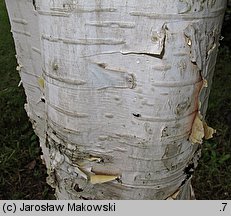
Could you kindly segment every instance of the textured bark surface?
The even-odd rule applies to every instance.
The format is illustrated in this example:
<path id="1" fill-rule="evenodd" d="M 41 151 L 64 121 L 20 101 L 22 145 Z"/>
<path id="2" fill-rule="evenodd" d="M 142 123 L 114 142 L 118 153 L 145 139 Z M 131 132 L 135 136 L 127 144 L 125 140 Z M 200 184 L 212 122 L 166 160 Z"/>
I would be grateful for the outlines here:
<path id="1" fill-rule="evenodd" d="M 199 158 L 202 139 L 211 137 L 213 131 L 204 121 L 215 63 L 226 1 L 211 0 L 181 0 L 141 1 L 103 0 L 99 1 L 51 0 L 6 0 L 15 41 L 20 74 L 27 96 L 26 110 L 40 139 L 49 175 L 49 183 L 56 188 L 56 194 L 58 199 L 190 199 L 193 195 L 190 178 Z"/>

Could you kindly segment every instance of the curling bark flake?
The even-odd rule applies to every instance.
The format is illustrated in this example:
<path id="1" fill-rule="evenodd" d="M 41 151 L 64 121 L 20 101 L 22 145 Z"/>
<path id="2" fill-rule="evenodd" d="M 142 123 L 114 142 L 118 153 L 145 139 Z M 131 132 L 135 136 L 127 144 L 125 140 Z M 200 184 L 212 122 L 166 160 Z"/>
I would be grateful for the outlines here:
<path id="1" fill-rule="evenodd" d="M 143 1 L 103 0 L 99 1 L 87 0 L 35 0 L 20 0 L 14 1 L 6 0 L 16 46 L 20 74 L 27 97 L 26 110 L 39 137 L 49 175 L 48 181 L 56 190 L 57 199 L 193 199 L 193 192 L 190 179 L 200 156 L 200 148 L 203 138 L 210 138 L 214 131 L 206 124 L 204 120 L 216 57 L 219 38 L 226 2 L 213 0 L 177 0 Z"/>

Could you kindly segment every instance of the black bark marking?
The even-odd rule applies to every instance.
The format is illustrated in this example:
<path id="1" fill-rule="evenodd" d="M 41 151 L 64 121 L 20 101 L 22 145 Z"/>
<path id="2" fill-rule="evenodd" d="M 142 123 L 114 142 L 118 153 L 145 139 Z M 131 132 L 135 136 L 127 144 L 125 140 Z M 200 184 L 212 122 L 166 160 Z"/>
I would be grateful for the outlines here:
<path id="1" fill-rule="evenodd" d="M 194 168 L 194 163 L 190 163 L 186 168 L 185 166 L 184 173 L 186 176 L 186 178 L 182 181 L 181 186 L 183 186 L 187 181 L 187 179 L 188 181 L 194 172 L 195 166 Z"/>
<path id="2" fill-rule="evenodd" d="M 103 63 L 98 63 L 98 66 L 104 69 L 107 67 L 107 64 Z"/>
<path id="3" fill-rule="evenodd" d="M 79 198 L 83 200 L 93 200 L 91 198 L 87 198 L 87 197 L 80 196 Z"/>
<path id="4" fill-rule="evenodd" d="M 37 11 L 36 1 L 37 0 L 32 0 L 33 6 L 35 11 L 36 9 Z"/>
<path id="5" fill-rule="evenodd" d="M 82 192 L 83 190 L 84 189 L 80 188 L 78 184 L 75 184 L 74 189 L 76 192 Z"/>
<path id="6" fill-rule="evenodd" d="M 141 117 L 141 114 L 139 114 L 133 113 L 133 116 L 137 117 Z"/>

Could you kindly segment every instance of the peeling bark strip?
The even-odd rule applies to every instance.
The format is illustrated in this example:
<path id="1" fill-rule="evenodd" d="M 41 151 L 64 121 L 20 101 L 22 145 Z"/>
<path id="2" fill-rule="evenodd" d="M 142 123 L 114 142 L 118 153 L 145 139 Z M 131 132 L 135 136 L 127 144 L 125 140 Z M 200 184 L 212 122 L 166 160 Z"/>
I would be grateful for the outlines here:
<path id="1" fill-rule="evenodd" d="M 130 0 L 75 1 L 71 0 L 20 0 L 14 1 L 6 0 L 16 45 L 18 68 L 27 97 L 25 108 L 32 122 L 36 133 L 39 137 L 49 176 L 47 180 L 56 190 L 57 199 L 195 199 L 191 184 L 191 178 L 200 156 L 199 144 L 203 142 L 203 138 L 211 138 L 214 130 L 208 126 L 204 120 L 216 57 L 219 37 L 226 2 L 215 0 L 148 0 L 144 1 Z"/>

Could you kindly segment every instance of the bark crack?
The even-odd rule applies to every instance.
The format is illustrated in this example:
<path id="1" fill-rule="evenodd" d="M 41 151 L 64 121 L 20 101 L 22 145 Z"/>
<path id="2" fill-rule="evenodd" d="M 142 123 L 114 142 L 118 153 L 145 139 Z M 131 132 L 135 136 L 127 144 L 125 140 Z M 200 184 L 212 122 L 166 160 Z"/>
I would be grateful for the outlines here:
<path id="1" fill-rule="evenodd" d="M 164 48 L 160 54 L 155 54 L 140 52 L 135 52 L 121 53 L 124 55 L 144 55 L 160 59 L 164 59 L 163 58 L 165 52 Z"/>
<path id="2" fill-rule="evenodd" d="M 161 33 L 163 33 L 163 37 L 160 39 L 161 41 L 161 45 L 162 43 L 161 47 L 162 47 L 161 51 L 157 53 L 145 52 L 128 51 L 126 52 L 121 51 L 122 55 L 144 55 L 149 56 L 154 58 L 163 59 L 165 53 L 166 37 L 167 37 L 166 30 L 168 30 L 167 26 L 166 25 L 165 23 L 162 27 L 162 29 Z M 155 42 L 159 40 L 159 39 L 157 35 L 153 36 L 152 41 L 154 41 Z"/>

